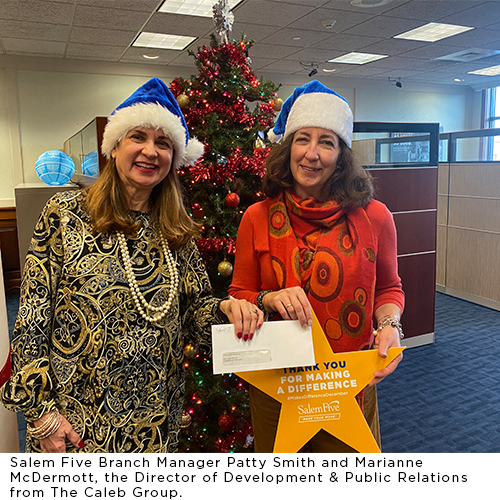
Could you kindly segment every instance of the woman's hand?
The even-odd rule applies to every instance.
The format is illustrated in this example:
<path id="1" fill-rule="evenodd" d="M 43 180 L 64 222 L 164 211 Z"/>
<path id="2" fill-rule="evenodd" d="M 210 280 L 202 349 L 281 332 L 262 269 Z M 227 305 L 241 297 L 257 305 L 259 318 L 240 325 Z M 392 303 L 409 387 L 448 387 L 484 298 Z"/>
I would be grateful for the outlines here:
<path id="1" fill-rule="evenodd" d="M 264 314 L 256 305 L 244 300 L 240 300 L 232 298 L 229 300 L 225 300 L 221 302 L 220 307 L 221 311 L 227 316 L 232 324 L 234 324 L 235 332 L 238 338 L 243 338 L 244 341 L 252 339 L 254 334 L 257 329 L 260 329 L 264 321 Z"/>
<path id="2" fill-rule="evenodd" d="M 296 286 L 268 293 L 264 296 L 262 301 L 266 312 L 278 312 L 284 320 L 298 320 L 303 328 L 313 325 L 312 314 L 310 304 L 304 291 L 301 287 Z"/>
<path id="3" fill-rule="evenodd" d="M 375 338 L 374 344 L 378 351 L 379 356 L 386 359 L 388 349 L 394 347 L 400 347 L 400 335 L 397 329 L 389 325 L 384 327 Z M 394 360 L 381 370 L 374 372 L 374 377 L 368 385 L 372 386 L 380 382 L 394 371 L 403 358 L 403 354 L 401 352 Z"/>
<path id="4" fill-rule="evenodd" d="M 66 453 L 66 439 L 70 441 L 75 447 L 83 448 L 84 444 L 81 438 L 73 429 L 71 425 L 66 418 L 60 415 L 61 423 L 56 432 L 44 439 L 40 440 L 40 447 L 44 453 Z M 45 415 L 31 424 L 36 427 L 41 425 L 48 416 L 49 415 Z"/>

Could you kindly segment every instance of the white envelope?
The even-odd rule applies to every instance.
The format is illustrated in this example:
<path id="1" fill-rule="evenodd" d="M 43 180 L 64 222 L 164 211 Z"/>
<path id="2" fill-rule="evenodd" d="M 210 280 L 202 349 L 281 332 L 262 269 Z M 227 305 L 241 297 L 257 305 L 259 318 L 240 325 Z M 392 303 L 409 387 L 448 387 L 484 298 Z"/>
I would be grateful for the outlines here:
<path id="1" fill-rule="evenodd" d="M 260 330 L 256 331 L 252 339 L 245 341 L 237 338 L 234 332 L 234 325 L 212 325 L 213 369 L 214 374 L 274 369 L 291 367 L 310 366 L 315 364 L 311 327 L 303 329 L 298 321 L 273 321 L 264 323 Z"/>

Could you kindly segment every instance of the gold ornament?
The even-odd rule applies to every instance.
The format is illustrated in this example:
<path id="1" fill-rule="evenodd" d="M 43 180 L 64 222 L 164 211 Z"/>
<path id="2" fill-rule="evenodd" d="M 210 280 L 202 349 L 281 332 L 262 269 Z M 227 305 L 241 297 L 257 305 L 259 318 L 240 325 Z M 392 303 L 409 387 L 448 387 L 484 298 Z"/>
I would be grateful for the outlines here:
<path id="1" fill-rule="evenodd" d="M 192 421 L 191 415 L 189 413 L 185 413 L 181 418 L 181 428 L 184 428 L 182 429 L 189 427 Z"/>
<path id="2" fill-rule="evenodd" d="M 187 344 L 184 349 L 184 353 L 186 357 L 191 358 L 193 358 L 196 354 L 196 347 L 192 344 Z"/>
<path id="3" fill-rule="evenodd" d="M 189 97 L 185 94 L 181 94 L 176 98 L 177 102 L 181 108 L 185 108 L 188 107 L 189 103 Z"/>
<path id="4" fill-rule="evenodd" d="M 218 264 L 218 272 L 223 276 L 227 277 L 231 275 L 233 271 L 233 267 L 231 263 L 229 261 L 225 260 Z"/>
<path id="5" fill-rule="evenodd" d="M 272 106 L 274 111 L 280 111 L 281 109 L 283 104 L 283 100 L 282 99 L 278 97 L 273 102 Z"/>
<path id="6" fill-rule="evenodd" d="M 266 146 L 263 140 L 259 137 L 255 140 L 254 145 L 254 149 L 261 149 L 266 147 Z"/>

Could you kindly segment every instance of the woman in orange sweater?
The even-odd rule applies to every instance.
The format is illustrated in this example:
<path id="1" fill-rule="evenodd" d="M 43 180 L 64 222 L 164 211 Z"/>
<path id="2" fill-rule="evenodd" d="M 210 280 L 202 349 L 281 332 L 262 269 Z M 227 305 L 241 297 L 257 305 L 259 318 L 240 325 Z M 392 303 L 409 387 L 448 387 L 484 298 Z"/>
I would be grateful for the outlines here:
<path id="1" fill-rule="evenodd" d="M 391 213 L 383 204 L 372 199 L 373 189 L 371 177 L 355 160 L 351 148 L 353 121 L 352 113 L 346 100 L 316 80 L 296 89 L 284 104 L 274 128 L 269 134 L 271 140 L 283 142 L 274 148 L 267 159 L 263 187 L 267 199 L 250 207 L 243 216 L 238 233 L 233 280 L 229 290 L 232 296 L 253 302 L 273 319 L 298 320 L 303 327 L 312 324 L 312 307 L 335 353 L 377 348 L 380 356 L 385 358 L 389 347 L 398 347 L 403 336 L 400 321 L 404 305 L 404 296 L 397 270 L 396 231 Z M 250 394 L 256 452 L 272 452 L 281 404 L 252 386 Z M 384 369 L 375 373 L 372 381 L 356 398 L 380 447 L 380 437 L 375 385 L 394 370 L 401 359 L 401 355 Z M 351 448 L 322 430 L 301 449 L 306 452 L 349 452 Z"/>

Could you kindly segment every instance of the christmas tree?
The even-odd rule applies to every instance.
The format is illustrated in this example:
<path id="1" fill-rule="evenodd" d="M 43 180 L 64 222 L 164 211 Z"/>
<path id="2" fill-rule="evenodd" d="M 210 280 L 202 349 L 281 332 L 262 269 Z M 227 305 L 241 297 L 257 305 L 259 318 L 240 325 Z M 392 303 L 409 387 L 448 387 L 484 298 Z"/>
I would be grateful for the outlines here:
<path id="1" fill-rule="evenodd" d="M 220 297 L 225 296 L 231 280 L 237 231 L 242 215 L 247 207 L 264 197 L 260 191 L 260 184 L 265 168 L 265 160 L 270 150 L 270 144 L 265 141 L 265 132 L 272 127 L 275 115 L 282 103 L 277 94 L 279 87 L 272 82 L 257 78 L 251 68 L 248 50 L 254 42 L 245 40 L 244 34 L 240 40 L 219 44 L 214 35 L 209 47 L 204 45 L 197 53 L 189 52 L 195 59 L 199 74 L 188 79 L 177 78 L 172 81 L 170 88 L 182 109 L 190 132 L 205 144 L 204 156 L 194 165 L 180 169 L 179 175 L 185 190 L 188 209 L 195 220 L 200 223 L 200 237 L 196 242 L 205 261 L 215 294 Z M 181 451 L 229 452 L 251 450 L 252 437 L 246 384 L 232 374 L 213 376 L 209 354 L 197 345 L 189 345 L 185 347 L 186 389 L 186 411 L 183 422 L 184 431 L 181 437 Z"/>

